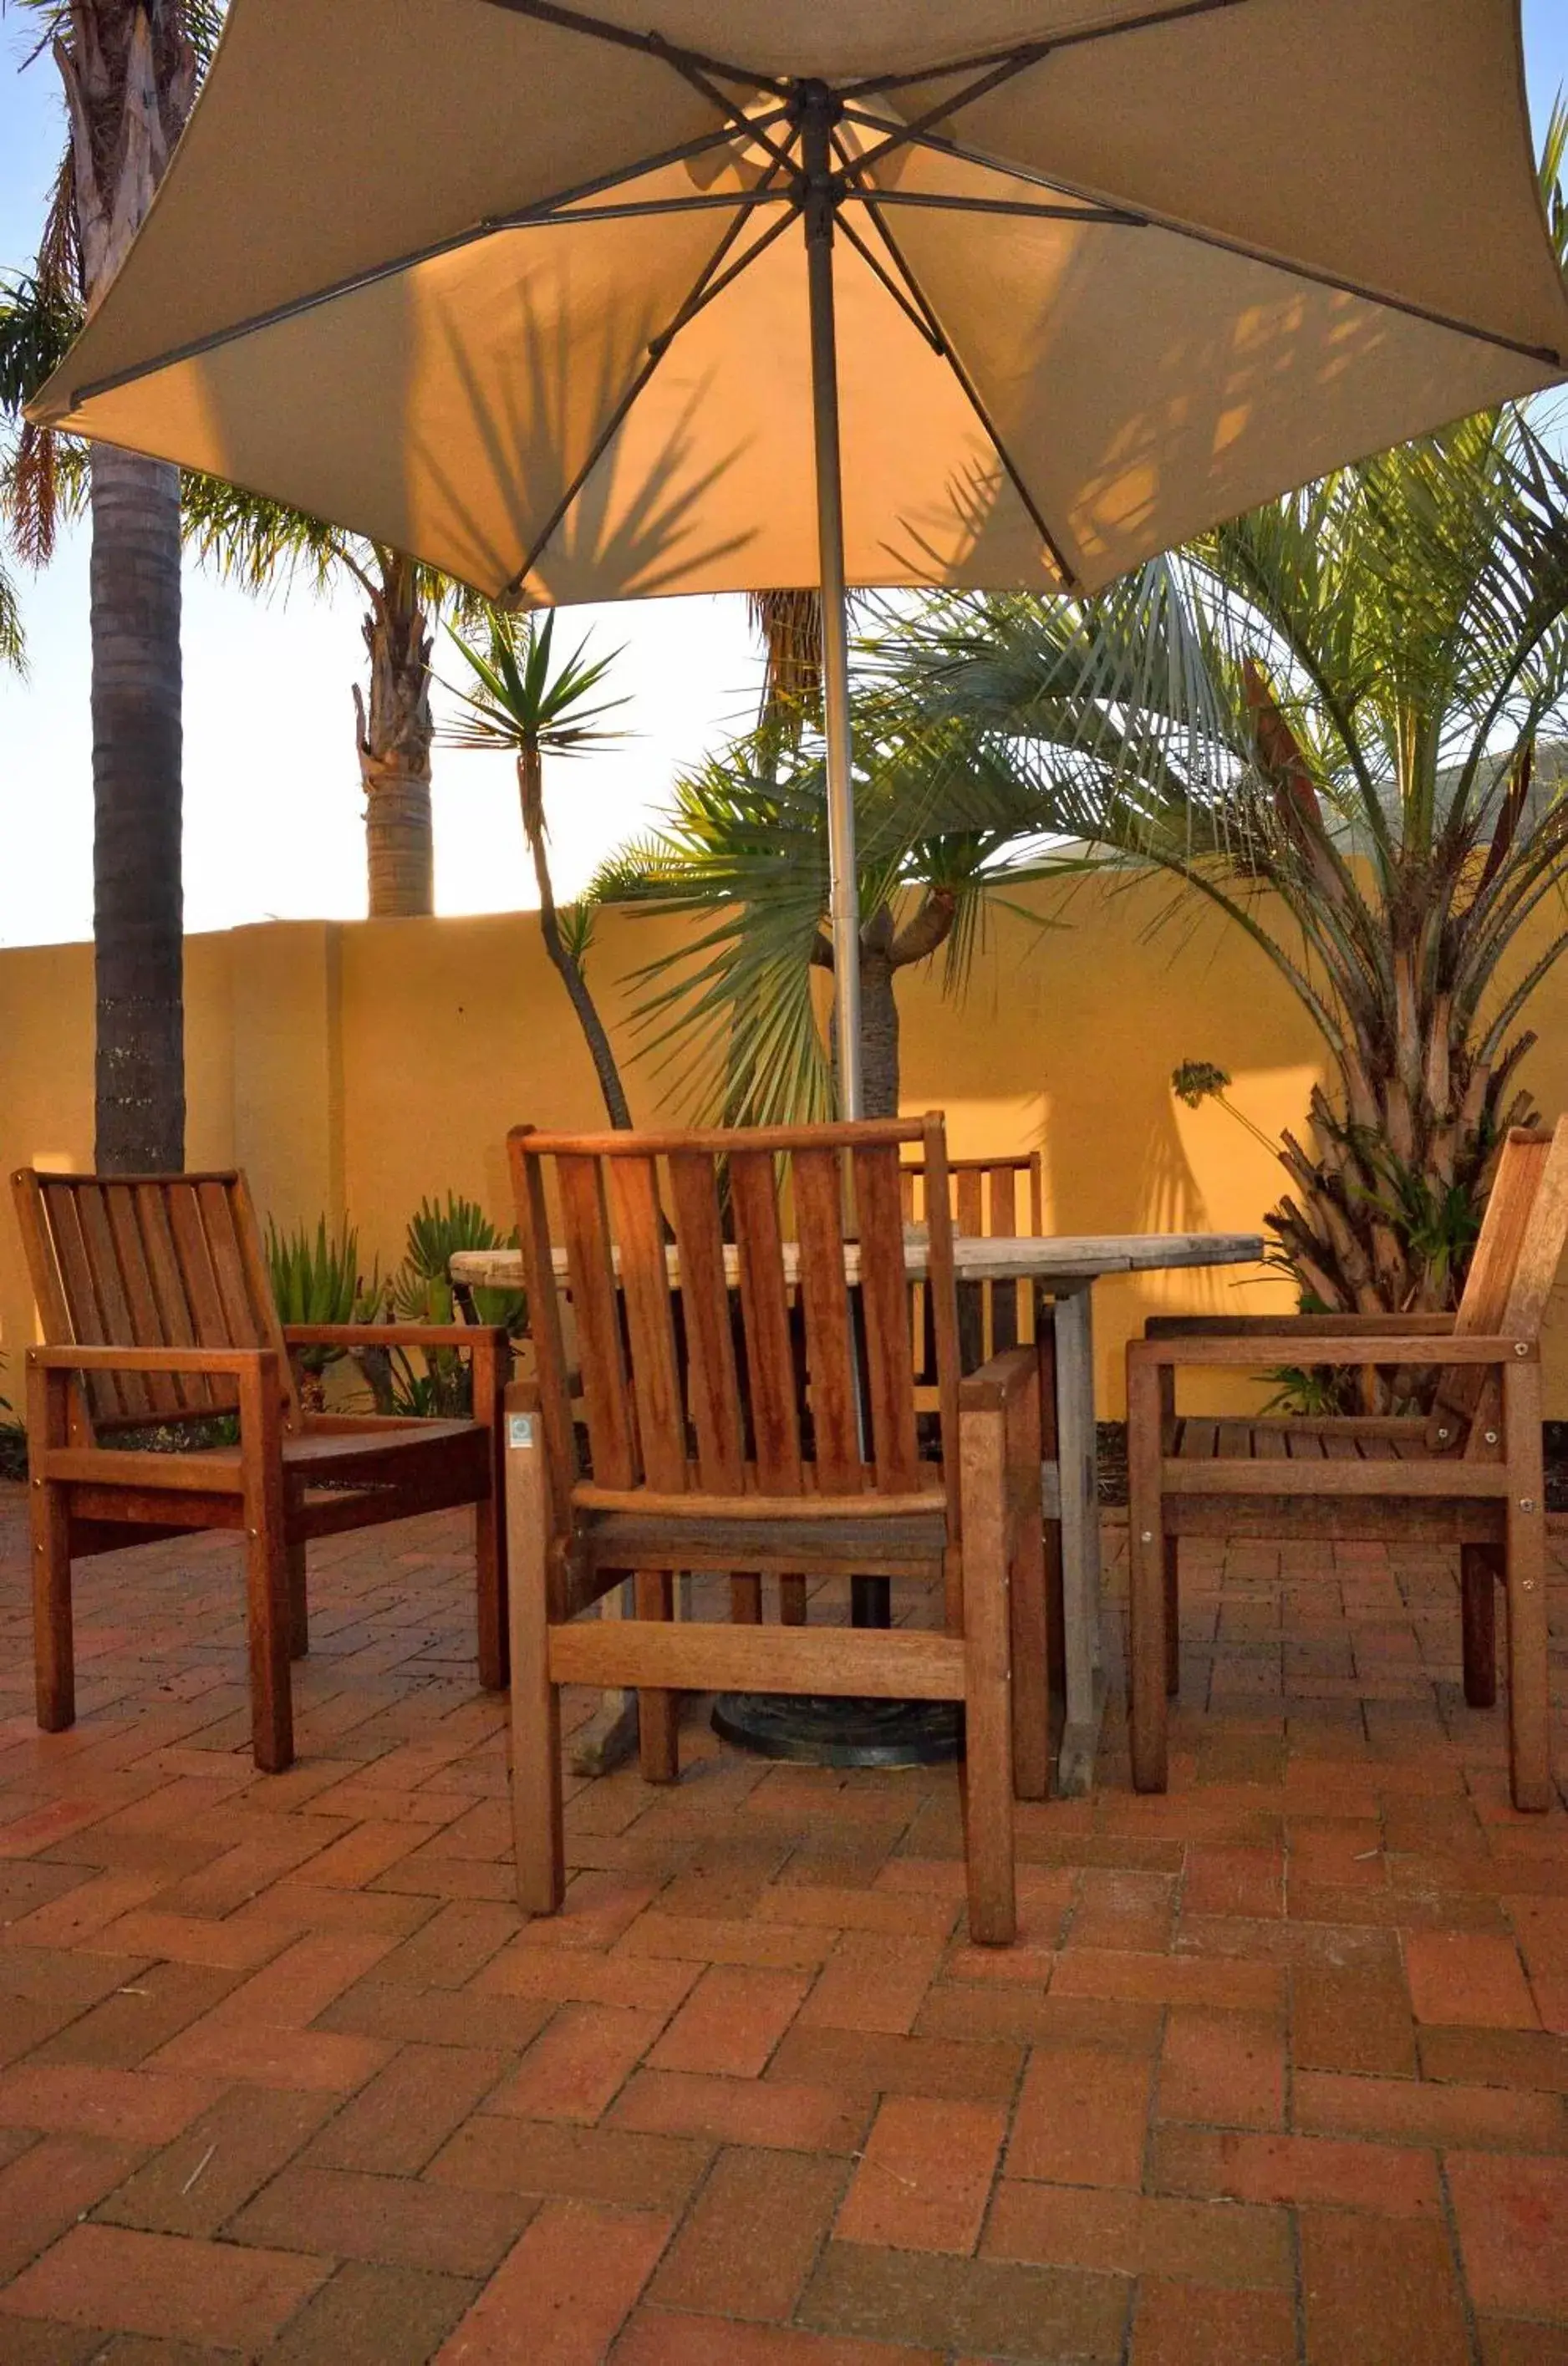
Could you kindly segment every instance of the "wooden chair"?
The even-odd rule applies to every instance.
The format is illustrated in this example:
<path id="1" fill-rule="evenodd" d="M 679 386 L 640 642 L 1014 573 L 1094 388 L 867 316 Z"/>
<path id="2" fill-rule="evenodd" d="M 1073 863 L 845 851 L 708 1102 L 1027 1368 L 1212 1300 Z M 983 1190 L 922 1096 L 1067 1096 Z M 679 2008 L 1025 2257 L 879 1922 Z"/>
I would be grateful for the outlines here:
<path id="1" fill-rule="evenodd" d="M 1495 1701 L 1495 1585 L 1506 1592 L 1511 1789 L 1517 1808 L 1545 1809 L 1551 1800 L 1540 1329 L 1568 1230 L 1568 1118 L 1549 1133 L 1515 1128 L 1506 1137 L 1458 1314 L 1161 1319 L 1128 1348 L 1131 1584 L 1131 1713 L 1134 1779 L 1139 1790 L 1163 1790 L 1167 1780 L 1167 1695 L 1178 1688 L 1179 1538 L 1195 1534 L 1458 1544 L 1461 1560 L 1461 1630 L 1466 1700 L 1478 1707 Z M 1178 1417 L 1173 1384 L 1177 1366 L 1231 1369 L 1290 1365 L 1441 1369 L 1430 1416 L 1214 1421 Z"/>
<path id="2" fill-rule="evenodd" d="M 554 1911 L 564 1893 L 558 1694 L 561 1683 L 641 1687 L 644 1708 L 683 1689 L 961 1700 L 966 1707 L 965 1781 L 971 1932 L 999 1944 L 1014 1935 L 1010 1590 L 1042 1619 L 1037 1366 L 1029 1348 L 998 1358 L 960 1389 L 946 1191 L 933 1200 L 930 1248 L 942 1393 L 940 1460 L 922 1459 L 918 1445 L 898 1172 L 899 1146 L 917 1141 L 934 1177 L 945 1155 L 940 1117 L 923 1121 L 775 1130 L 570 1136 L 517 1129 L 509 1139 L 538 1369 L 537 1391 L 509 1392 L 508 1494 L 511 1525 L 513 1780 L 520 1898 L 529 1911 Z M 671 1622 L 673 1572 L 875 1573 L 942 1583 L 946 1631 Z M 579 1470 L 552 1248 L 550 1204 L 558 1207 L 586 1414 L 588 1469 Z M 572 1622 L 629 1572 L 637 1575 L 637 1617 Z M 789 1313 L 796 1290 L 803 1313 L 808 1422 L 803 1422 Z M 787 1159 L 797 1241 L 782 1237 L 778 1166 Z M 660 1718 L 667 1777 L 676 1774 L 674 1719 Z M 734 1233 L 727 1246 L 721 1222 L 721 1167 Z M 843 1212 L 849 1191 L 855 1216 L 848 1265 Z M 1016 1712 L 1044 1717 L 1043 1698 Z"/>
<path id="3" fill-rule="evenodd" d="M 956 1233 L 966 1237 L 1039 1237 L 1043 1228 L 1043 1176 L 1041 1153 L 949 1159 L 949 1196 Z M 974 1281 L 959 1285 L 957 1296 L 961 1364 L 965 1370 L 975 1368 L 987 1357 L 1032 1335 L 1032 1295 L 1026 1285 Z M 903 1163 L 900 1172 L 905 1222 L 924 1223 L 927 1216 L 928 1186 L 924 1163 L 918 1160 Z M 931 1369 L 931 1342 L 928 1324 L 922 1358 L 922 1378 Z M 1026 1211 L 1019 1210 L 1020 1184 L 1027 1202 Z"/>
<path id="4" fill-rule="evenodd" d="M 506 1684 L 504 1534 L 499 1513 L 501 1397 L 509 1364 L 503 1329 L 412 1324 L 280 1326 L 256 1221 L 243 1177 L 234 1172 L 131 1177 L 19 1172 L 12 1184 L 45 1344 L 27 1353 L 27 1389 L 38 1718 L 47 1731 L 74 1722 L 71 1569 L 73 1559 L 209 1527 L 243 1532 L 254 1763 L 276 1773 L 294 1759 L 289 1661 L 308 1650 L 306 1540 L 460 1504 L 476 1505 L 479 1678 L 490 1688 Z M 474 1419 L 432 1422 L 302 1412 L 288 1350 L 301 1346 L 463 1346 L 472 1354 Z M 133 1449 L 116 1440 L 152 1425 L 178 1429 L 237 1412 L 239 1443 L 163 1453 Z"/>

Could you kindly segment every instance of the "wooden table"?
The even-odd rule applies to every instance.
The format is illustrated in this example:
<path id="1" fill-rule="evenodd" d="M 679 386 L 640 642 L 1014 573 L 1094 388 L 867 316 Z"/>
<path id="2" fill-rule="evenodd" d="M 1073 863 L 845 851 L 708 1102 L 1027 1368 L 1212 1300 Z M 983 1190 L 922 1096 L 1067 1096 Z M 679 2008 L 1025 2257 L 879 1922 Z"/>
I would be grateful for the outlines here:
<path id="1" fill-rule="evenodd" d="M 1046 1472 L 1048 1497 L 1054 1493 L 1062 1529 L 1065 1721 L 1056 1770 L 1057 1792 L 1080 1795 L 1090 1787 L 1105 1695 L 1091 1290 L 1096 1280 L 1113 1274 L 1258 1263 L 1263 1254 L 1262 1237 L 1253 1234 L 1145 1234 L 1093 1236 L 954 1237 L 954 1266 L 958 1282 L 1026 1280 L 1054 1307 L 1058 1452 L 1056 1467 Z M 521 1261 L 515 1249 L 460 1253 L 451 1259 L 452 1281 L 470 1287 L 521 1288 Z M 925 1278 L 926 1244 L 919 1227 L 907 1234 L 906 1267 L 911 1281 Z M 846 1246 L 846 1277 L 852 1286 L 858 1276 L 858 1249 L 852 1242 Z M 668 1252 L 672 1282 L 679 1278 L 674 1249 Z M 786 1276 L 792 1245 L 785 1244 Z"/>

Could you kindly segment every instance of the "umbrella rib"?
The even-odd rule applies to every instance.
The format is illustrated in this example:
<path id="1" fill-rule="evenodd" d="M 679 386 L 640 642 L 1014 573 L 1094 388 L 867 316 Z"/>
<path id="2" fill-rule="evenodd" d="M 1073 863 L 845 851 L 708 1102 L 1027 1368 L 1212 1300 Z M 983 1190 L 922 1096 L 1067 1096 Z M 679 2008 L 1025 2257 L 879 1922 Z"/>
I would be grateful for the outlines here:
<path id="1" fill-rule="evenodd" d="M 489 0 L 490 5 L 615 46 L 630 49 L 671 65 L 684 63 L 709 73 L 715 73 L 781 97 L 787 96 L 787 85 L 780 80 L 663 39 L 656 34 L 640 32 L 557 4 L 558 0 Z"/>
<path id="2" fill-rule="evenodd" d="M 1124 209 L 1097 206 L 1034 204 L 1021 200 L 962 197 L 945 193 L 889 189 L 874 191 L 849 190 L 845 196 L 852 200 L 920 208 L 1135 228 L 1149 228 L 1147 217 Z"/>
<path id="3" fill-rule="evenodd" d="M 940 349 L 983 429 L 1055 568 L 1065 589 L 1071 593 L 1081 590 L 1081 580 L 1040 510 L 1019 467 L 1015 463 L 971 377 L 942 327 L 940 319 L 879 211 L 877 199 L 866 197 L 867 218 L 873 221 L 912 296 L 941 341 Z"/>
<path id="4" fill-rule="evenodd" d="M 164 352 L 149 360 L 71 389 L 63 411 L 132 382 L 287 321 L 508 230 L 594 219 L 592 214 L 563 212 L 563 208 L 731 142 L 734 134 L 727 128 L 706 133 L 556 194 L 510 216 L 491 217 L 449 236 L 408 252 Z M 748 192 L 730 200 L 743 207 L 757 192 Z"/>
<path id="5" fill-rule="evenodd" d="M 749 218 L 746 209 L 739 209 L 684 299 L 663 330 L 649 341 L 644 361 L 612 411 L 582 463 L 556 504 L 514 575 L 504 584 L 499 597 L 502 602 L 516 596 L 640 396 L 678 332 L 720 287 L 716 276 Z M 736 269 L 723 275 L 723 285 L 728 283 L 786 227 L 798 208 L 795 205 L 738 260 Z"/>
<path id="6" fill-rule="evenodd" d="M 704 192 L 691 197 L 629 200 L 623 204 L 581 205 L 540 215 L 532 213 L 523 218 L 527 226 L 542 227 L 596 221 L 657 217 L 716 210 L 733 206 L 743 210 L 758 206 L 790 202 L 788 190 L 758 187 L 752 190 Z M 498 231 L 513 225 L 499 220 L 491 227 Z"/>
<path id="7" fill-rule="evenodd" d="M 1129 217 L 1144 225 L 1398 313 L 1427 324 L 1560 369 L 1565 356 L 1554 348 L 1532 344 L 1344 276 L 1277 254 L 1219 231 L 1206 229 L 1147 207 Z M 1089 220 L 1130 219 L 1102 192 L 1060 176 L 1004 162 L 928 131 L 910 132 L 911 143 L 1001 177 L 1021 180 L 1079 200 L 1085 208 L 1104 208 L 1080 217 Z M 958 210 L 993 211 L 997 201 L 953 198 L 947 200 Z M 909 204 L 909 193 L 878 192 L 878 200 Z M 846 119 L 877 123 L 846 109 Z"/>
<path id="8" fill-rule="evenodd" d="M 865 241 L 862 239 L 850 221 L 840 212 L 836 226 L 867 265 L 881 284 L 934 353 L 945 354 L 945 342 L 931 321 L 925 318 L 897 284 Z"/>
<path id="9" fill-rule="evenodd" d="M 874 166 L 882 158 L 906 145 L 932 126 L 951 117 L 993 89 L 1011 80 L 1048 54 L 1051 44 L 1039 41 L 993 62 L 991 69 L 954 96 L 932 106 L 907 125 L 882 126 L 885 135 L 879 145 L 874 146 L 855 161 L 862 171 Z"/>
<path id="10" fill-rule="evenodd" d="M 701 291 L 684 306 L 667 330 L 649 342 L 649 351 L 663 350 L 678 332 L 708 305 L 790 227 L 799 209 L 792 201 L 790 210 L 781 215 L 739 256 L 717 276 L 702 287 Z M 785 198 L 788 193 L 779 192 L 779 198 Z"/>
<path id="11" fill-rule="evenodd" d="M 1044 38 L 1034 46 L 1031 63 L 1038 57 L 1247 4 L 1249 0 L 1178 0 L 1178 5 L 1150 9 L 1138 16 Z M 846 96 L 863 96 L 913 85 L 924 85 L 944 77 L 982 68 L 996 61 L 998 52 L 974 54 L 942 66 L 865 78 L 845 86 Z M 939 111 L 951 113 L 954 102 Z"/>
<path id="12" fill-rule="evenodd" d="M 704 96 L 722 111 L 741 137 L 757 141 L 780 165 L 794 165 L 787 140 L 783 148 L 765 136 L 767 127 L 779 119 L 778 114 L 754 121 L 699 69 L 679 52 L 664 51 L 660 44 L 661 51 L 676 72 Z"/>

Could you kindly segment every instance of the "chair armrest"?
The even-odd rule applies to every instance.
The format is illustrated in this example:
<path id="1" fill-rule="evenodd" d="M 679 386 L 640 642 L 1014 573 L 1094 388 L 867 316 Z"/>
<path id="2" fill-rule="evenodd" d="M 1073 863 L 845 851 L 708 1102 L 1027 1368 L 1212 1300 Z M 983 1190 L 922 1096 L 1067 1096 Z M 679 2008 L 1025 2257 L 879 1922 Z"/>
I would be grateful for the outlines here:
<path id="1" fill-rule="evenodd" d="M 265 1371 L 268 1365 L 276 1366 L 276 1351 L 269 1347 L 137 1346 L 51 1345 L 30 1347 L 27 1352 L 27 1363 L 36 1369 L 91 1374 L 130 1372 L 185 1374 L 239 1377 Z"/>
<path id="2" fill-rule="evenodd" d="M 1418 1335 L 1378 1332 L 1358 1335 L 1312 1334 L 1309 1362 L 1357 1366 L 1397 1364 L 1426 1365 L 1496 1365 L 1540 1361 L 1540 1348 L 1537 1341 L 1478 1335 Z M 1143 1339 L 1130 1342 L 1127 1349 L 1129 1371 L 1141 1365 L 1257 1368 L 1274 1359 L 1272 1350 L 1286 1355 L 1302 1344 L 1299 1333 L 1269 1330 L 1238 1337 L 1231 1335 Z"/>
<path id="3" fill-rule="evenodd" d="M 1420 1314 L 1337 1314 L 1152 1317 L 1145 1323 L 1145 1335 L 1149 1338 L 1194 1337 L 1280 1337 L 1290 1340 L 1368 1335 L 1410 1336 L 1446 1335 L 1452 1331 L 1456 1317 L 1452 1312 Z"/>
<path id="4" fill-rule="evenodd" d="M 346 1349 L 357 1346 L 474 1347 L 488 1344 L 497 1353 L 510 1336 L 504 1325 L 455 1324 L 404 1323 L 365 1324 L 310 1324 L 283 1325 L 283 1335 L 286 1346 L 330 1346 Z"/>
<path id="5" fill-rule="evenodd" d="M 960 1383 L 959 1401 L 960 1414 L 1006 1409 L 1018 1399 L 1038 1371 L 1037 1353 L 1033 1346 L 1020 1346 L 999 1352 Z"/>

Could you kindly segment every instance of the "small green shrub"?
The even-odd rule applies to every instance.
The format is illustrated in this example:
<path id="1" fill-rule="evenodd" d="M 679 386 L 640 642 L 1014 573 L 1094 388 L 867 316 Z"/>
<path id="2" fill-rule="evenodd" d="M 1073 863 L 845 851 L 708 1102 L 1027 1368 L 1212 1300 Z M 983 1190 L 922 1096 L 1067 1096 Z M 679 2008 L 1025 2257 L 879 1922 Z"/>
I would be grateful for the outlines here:
<path id="1" fill-rule="evenodd" d="M 371 1319 L 382 1297 L 378 1273 L 373 1265 L 368 1281 L 361 1278 L 357 1231 L 345 1221 L 331 1234 L 323 1216 L 312 1234 L 303 1223 L 284 1234 L 268 1220 L 266 1250 L 276 1306 L 283 1324 L 344 1324 Z M 315 1346 L 296 1351 L 302 1369 L 319 1373 L 342 1351 Z"/>
<path id="2" fill-rule="evenodd" d="M 457 1324 L 457 1307 L 449 1273 L 450 1258 L 457 1253 L 499 1248 L 511 1245 L 476 1202 L 448 1191 L 445 1204 L 424 1198 L 408 1224 L 404 1259 L 389 1286 L 391 1308 L 399 1320 L 428 1324 Z M 413 1355 L 400 1349 L 389 1353 L 387 1376 L 393 1410 L 420 1417 L 466 1418 L 472 1413 L 471 1373 L 458 1351 L 434 1348 Z M 504 1324 L 515 1337 L 525 1323 L 525 1299 L 521 1291 L 478 1288 L 471 1293 L 475 1314 L 482 1324 Z"/>

